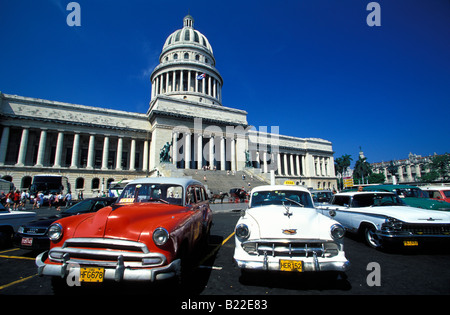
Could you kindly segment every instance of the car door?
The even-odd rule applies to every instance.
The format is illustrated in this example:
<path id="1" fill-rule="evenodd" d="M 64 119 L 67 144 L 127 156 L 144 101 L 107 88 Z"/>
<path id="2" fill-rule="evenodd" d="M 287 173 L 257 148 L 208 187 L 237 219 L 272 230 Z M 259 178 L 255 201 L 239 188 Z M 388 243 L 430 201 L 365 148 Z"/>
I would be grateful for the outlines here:
<path id="1" fill-rule="evenodd" d="M 352 223 L 353 209 L 350 207 L 351 203 L 351 196 L 340 196 L 336 195 L 333 199 L 332 204 L 328 206 L 322 208 L 322 214 L 323 214 L 337 221 L 347 229 L 351 230 L 355 229 Z"/>

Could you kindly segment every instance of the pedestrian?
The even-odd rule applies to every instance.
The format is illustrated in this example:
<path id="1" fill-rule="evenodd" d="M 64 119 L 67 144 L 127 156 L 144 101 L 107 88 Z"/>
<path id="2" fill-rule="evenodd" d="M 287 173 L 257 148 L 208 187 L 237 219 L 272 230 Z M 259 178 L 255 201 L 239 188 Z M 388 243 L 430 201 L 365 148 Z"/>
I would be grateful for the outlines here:
<path id="1" fill-rule="evenodd" d="M 6 207 L 10 212 L 11 210 L 11 206 L 13 203 L 13 195 L 14 195 L 13 191 L 10 191 L 6 196 Z"/>
<path id="2" fill-rule="evenodd" d="M 65 206 L 66 208 L 71 206 L 72 197 L 71 192 L 70 190 L 65 196 L 64 198 L 65 204 Z"/>
<path id="3" fill-rule="evenodd" d="M 16 190 L 16 191 L 13 196 L 13 201 L 14 205 L 13 206 L 13 210 L 18 210 L 19 208 L 20 201 L 20 197 L 21 195 L 19 190 Z"/>

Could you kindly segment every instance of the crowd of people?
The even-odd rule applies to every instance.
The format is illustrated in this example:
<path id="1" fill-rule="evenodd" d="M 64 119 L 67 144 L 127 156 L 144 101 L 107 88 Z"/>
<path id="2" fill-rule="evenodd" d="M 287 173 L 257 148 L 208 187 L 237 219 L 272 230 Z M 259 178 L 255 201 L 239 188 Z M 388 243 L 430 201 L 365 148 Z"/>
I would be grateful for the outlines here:
<path id="1" fill-rule="evenodd" d="M 44 193 L 40 190 L 33 199 L 30 198 L 30 194 L 26 191 L 13 190 L 5 194 L 3 191 L 0 196 L 1 202 L 9 211 L 13 211 L 24 210 L 28 201 L 32 204 L 32 209 L 38 209 L 44 205 L 44 200 L 47 204 L 48 201 L 48 207 L 54 207 L 60 211 L 62 206 L 69 207 L 72 201 L 72 196 L 70 191 L 64 196 L 62 192 L 50 194 L 48 198 L 44 198 Z"/>

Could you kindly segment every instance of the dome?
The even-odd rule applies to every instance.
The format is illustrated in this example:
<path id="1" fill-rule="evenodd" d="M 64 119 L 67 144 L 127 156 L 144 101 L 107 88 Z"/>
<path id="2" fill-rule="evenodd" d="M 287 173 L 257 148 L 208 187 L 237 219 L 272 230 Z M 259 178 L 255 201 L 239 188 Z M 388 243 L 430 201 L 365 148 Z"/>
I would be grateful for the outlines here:
<path id="1" fill-rule="evenodd" d="M 183 28 L 177 30 L 168 36 L 165 42 L 159 58 L 160 62 L 153 71 L 150 77 L 152 84 L 152 100 L 156 99 L 159 95 L 180 99 L 187 101 L 205 103 L 215 105 L 221 105 L 221 92 L 223 80 L 219 72 L 215 67 L 215 60 L 212 49 L 207 38 L 200 32 L 194 29 L 194 19 L 189 14 L 183 18 Z"/>
<path id="2" fill-rule="evenodd" d="M 168 36 L 163 47 L 161 55 L 169 50 L 177 48 L 181 46 L 193 46 L 197 48 L 202 50 L 206 50 L 209 54 L 213 55 L 213 51 L 211 46 L 207 38 L 200 32 L 194 29 L 194 20 L 191 15 L 187 15 L 183 20 L 183 28 L 177 30 Z"/>

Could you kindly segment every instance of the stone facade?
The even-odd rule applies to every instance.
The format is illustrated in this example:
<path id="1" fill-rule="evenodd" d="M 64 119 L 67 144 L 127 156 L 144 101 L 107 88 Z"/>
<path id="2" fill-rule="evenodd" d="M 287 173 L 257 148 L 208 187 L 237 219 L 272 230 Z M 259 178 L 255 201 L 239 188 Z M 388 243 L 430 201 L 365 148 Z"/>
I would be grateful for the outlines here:
<path id="1" fill-rule="evenodd" d="M 73 192 L 84 191 L 86 197 L 105 189 L 110 181 L 140 177 L 176 174 L 183 177 L 182 170 L 207 168 L 231 172 L 244 170 L 269 180 L 271 171 L 279 184 L 288 178 L 299 184 L 315 188 L 334 188 L 336 184 L 332 146 L 331 142 L 322 139 L 293 137 L 280 135 L 277 128 L 256 128 L 247 123 L 247 111 L 222 105 L 222 93 L 223 79 L 215 67 L 216 63 L 211 46 L 206 37 L 195 29 L 193 18 L 188 15 L 183 19 L 183 28 L 169 35 L 163 47 L 159 64 L 151 74 L 152 94 L 147 114 L 135 113 L 59 102 L 6 94 L 0 94 L 0 123 L 1 127 L 0 154 L 0 177 L 12 181 L 18 189 L 28 189 L 34 174 L 60 174 L 68 177 Z M 170 159 L 162 164 L 161 153 L 166 144 L 169 148 Z M 169 174 L 169 169 L 180 170 Z"/>

